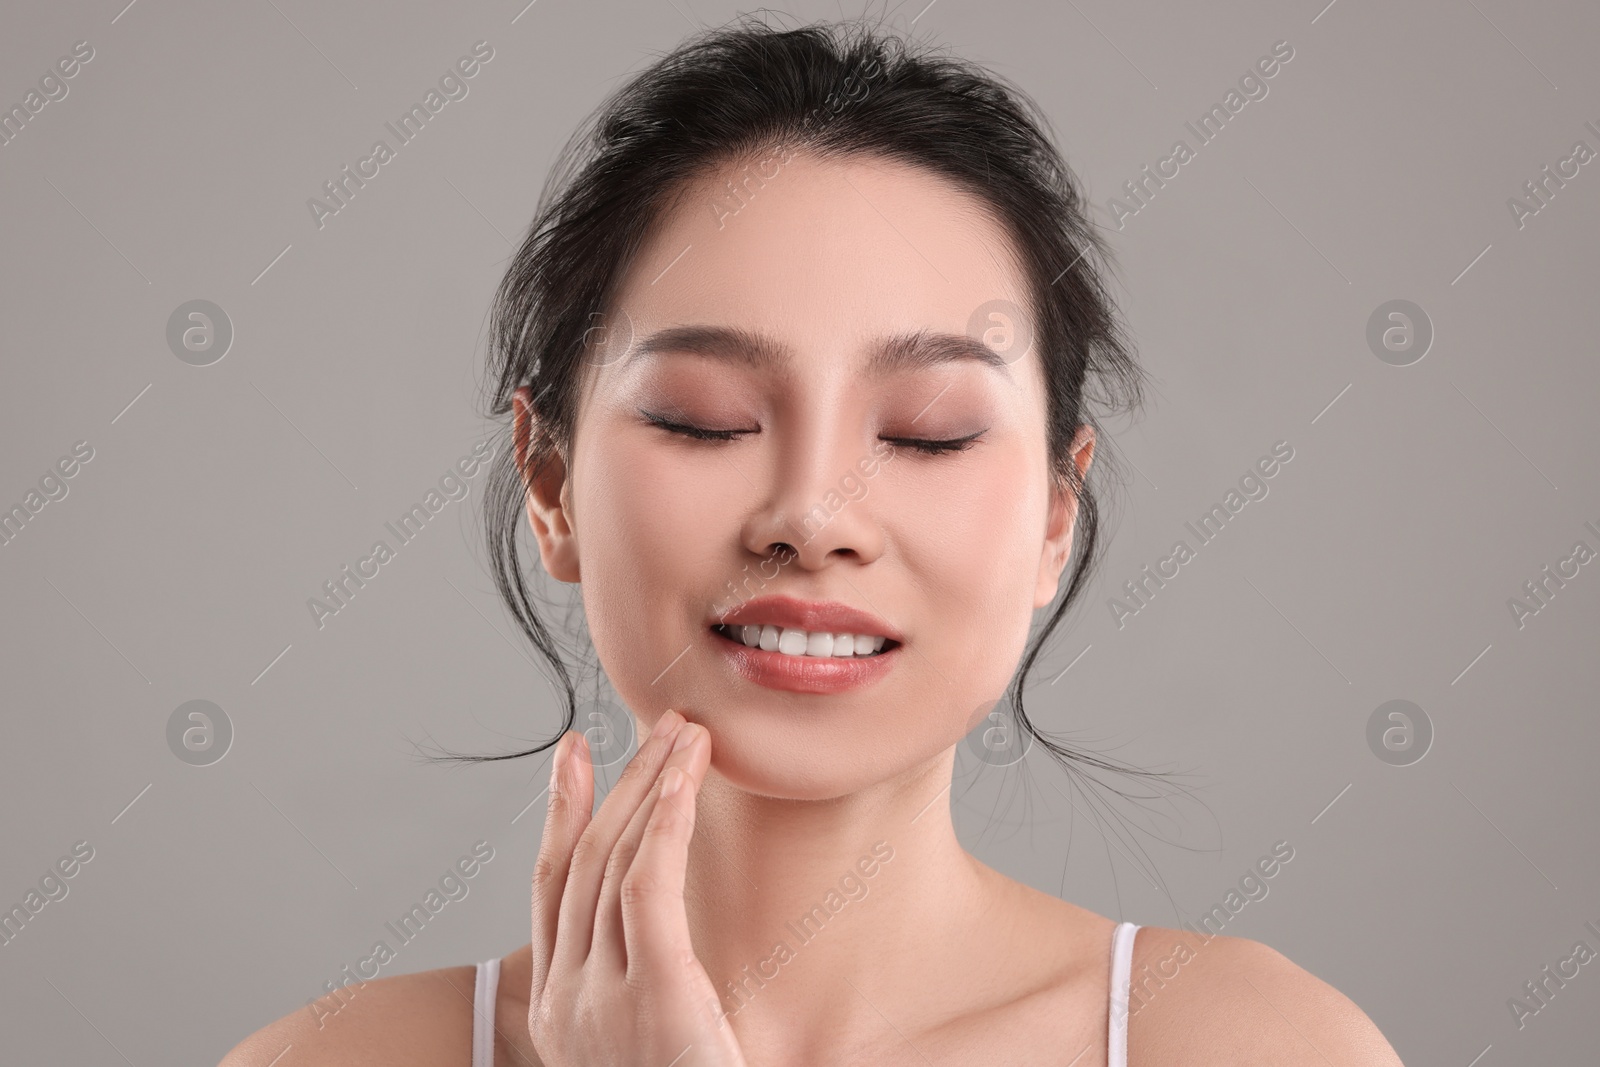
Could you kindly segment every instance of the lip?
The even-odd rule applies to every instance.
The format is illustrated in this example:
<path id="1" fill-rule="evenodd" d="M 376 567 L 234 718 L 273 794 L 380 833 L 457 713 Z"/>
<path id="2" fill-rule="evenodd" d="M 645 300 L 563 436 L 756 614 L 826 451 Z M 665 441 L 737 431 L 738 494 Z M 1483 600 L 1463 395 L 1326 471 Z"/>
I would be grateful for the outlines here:
<path id="1" fill-rule="evenodd" d="M 770 689 L 809 694 L 834 694 L 871 685 L 880 680 L 897 665 L 903 646 L 897 644 L 871 656 L 859 657 L 823 657 L 793 656 L 748 646 L 708 627 L 706 635 L 727 658 L 732 669 L 746 680 Z M 840 632 L 853 632 L 842 628 Z"/>
<path id="2" fill-rule="evenodd" d="M 802 629 L 811 632 L 823 631 L 885 637 L 899 644 L 904 644 L 903 634 L 874 614 L 834 601 L 812 601 L 784 595 L 767 595 L 745 600 L 721 616 L 714 616 L 707 625 L 772 625 Z"/>

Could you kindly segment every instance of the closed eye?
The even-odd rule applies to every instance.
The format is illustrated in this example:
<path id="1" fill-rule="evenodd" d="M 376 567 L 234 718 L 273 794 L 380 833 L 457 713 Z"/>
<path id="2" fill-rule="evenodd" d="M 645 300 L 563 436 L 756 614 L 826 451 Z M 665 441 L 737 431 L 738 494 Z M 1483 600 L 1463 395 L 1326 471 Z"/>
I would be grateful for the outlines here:
<path id="1" fill-rule="evenodd" d="M 729 441 L 740 435 L 757 432 L 753 430 L 729 430 L 711 429 L 673 421 L 659 415 L 647 412 L 641 412 L 645 419 L 652 424 L 666 431 L 699 440 L 716 441 Z"/>
<path id="2" fill-rule="evenodd" d="M 905 447 L 924 454 L 935 455 L 964 451 L 971 447 L 984 431 L 980 430 L 964 437 L 943 440 L 887 437 L 880 438 L 897 447 Z"/>

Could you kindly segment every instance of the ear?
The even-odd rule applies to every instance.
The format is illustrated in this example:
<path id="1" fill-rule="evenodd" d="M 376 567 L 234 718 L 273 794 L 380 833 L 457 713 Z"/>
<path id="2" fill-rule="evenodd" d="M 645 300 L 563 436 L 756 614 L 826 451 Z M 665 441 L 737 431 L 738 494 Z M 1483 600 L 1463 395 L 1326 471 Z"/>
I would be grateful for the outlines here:
<path id="1" fill-rule="evenodd" d="M 575 583 L 580 581 L 576 537 L 571 521 L 571 494 L 565 461 L 559 453 L 553 452 L 538 471 L 530 470 L 530 443 L 540 431 L 532 404 L 531 387 L 523 386 L 514 391 L 513 400 L 515 461 L 526 491 L 525 508 L 540 551 L 541 561 L 546 572 L 562 582 Z"/>
<path id="2" fill-rule="evenodd" d="M 1071 555 L 1078 509 L 1078 498 L 1068 488 L 1052 484 L 1051 495 L 1034 604 L 1035 609 L 1047 606 L 1054 600 L 1059 589 L 1060 577 Z M 1079 427 L 1071 446 L 1071 459 L 1077 469 L 1080 481 L 1086 477 L 1093 458 L 1096 437 L 1091 426 L 1084 424 Z"/>

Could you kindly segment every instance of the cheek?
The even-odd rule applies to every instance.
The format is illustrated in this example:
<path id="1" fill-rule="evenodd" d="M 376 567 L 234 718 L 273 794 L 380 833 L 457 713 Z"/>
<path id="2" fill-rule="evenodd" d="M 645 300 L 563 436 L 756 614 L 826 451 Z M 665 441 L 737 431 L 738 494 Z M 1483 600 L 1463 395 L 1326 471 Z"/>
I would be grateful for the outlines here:
<path id="1" fill-rule="evenodd" d="M 901 537 L 912 565 L 927 592 L 931 616 L 945 621 L 941 635 L 951 653 L 967 660 L 997 661 L 1009 671 L 1024 646 L 1032 616 L 1032 603 L 1042 546 L 1045 496 L 1037 486 L 1044 480 L 1026 449 L 999 439 L 961 470 L 937 473 L 937 463 L 928 464 L 926 477 L 938 490 L 919 485 L 916 473 L 906 477 L 899 488 L 904 497 Z"/>
<path id="2" fill-rule="evenodd" d="M 618 695 L 638 710 L 651 707 L 649 684 L 681 651 L 699 625 L 693 612 L 707 607 L 725 579 L 709 568 L 719 531 L 735 530 L 724 480 L 712 477 L 701 467 L 674 457 L 658 443 L 624 431 L 602 430 L 596 439 L 610 433 L 612 440 L 602 448 L 579 452 L 574 467 L 574 522 L 577 535 L 582 594 L 591 639 Z"/>

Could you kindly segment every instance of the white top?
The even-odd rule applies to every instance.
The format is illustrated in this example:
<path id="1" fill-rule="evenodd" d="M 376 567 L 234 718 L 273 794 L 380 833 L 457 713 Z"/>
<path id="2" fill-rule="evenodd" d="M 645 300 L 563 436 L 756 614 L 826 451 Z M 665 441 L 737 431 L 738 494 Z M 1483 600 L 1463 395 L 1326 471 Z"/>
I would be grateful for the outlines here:
<path id="1" fill-rule="evenodd" d="M 1131 961 L 1138 925 L 1121 921 L 1114 930 L 1111 948 L 1111 968 L 1108 1018 L 1107 1067 L 1126 1067 L 1127 1024 L 1131 974 Z M 500 966 L 499 958 L 477 963 L 474 996 L 474 1016 L 471 1067 L 493 1067 L 495 1002 Z"/>
<path id="2" fill-rule="evenodd" d="M 495 1006 L 500 966 L 500 960 L 496 958 L 478 963 L 475 979 L 474 1008 L 471 1067 L 493 1067 Z"/>
<path id="3" fill-rule="evenodd" d="M 1107 1054 L 1108 1067 L 1127 1067 L 1127 1038 L 1132 956 L 1138 925 L 1125 921 L 1118 924 L 1113 933 L 1108 1026 Z"/>

